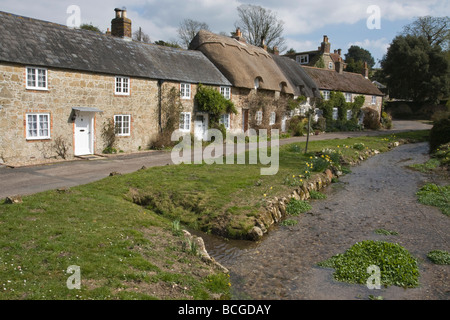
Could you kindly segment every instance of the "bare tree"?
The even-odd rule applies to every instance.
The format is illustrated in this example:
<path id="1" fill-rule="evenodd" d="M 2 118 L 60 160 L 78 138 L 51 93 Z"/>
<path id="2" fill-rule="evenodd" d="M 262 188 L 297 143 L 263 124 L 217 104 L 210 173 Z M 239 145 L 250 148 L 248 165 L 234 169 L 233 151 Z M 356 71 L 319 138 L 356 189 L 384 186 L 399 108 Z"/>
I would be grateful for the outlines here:
<path id="1" fill-rule="evenodd" d="M 237 8 L 239 17 L 239 19 L 235 24 L 235 26 L 240 28 L 248 43 L 257 46 L 261 45 L 263 41 L 270 48 L 278 47 L 279 52 L 286 51 L 285 39 L 283 38 L 284 26 L 284 21 L 277 19 L 277 14 L 268 9 L 266 9 L 260 6 L 252 5 L 242 5 Z"/>
<path id="2" fill-rule="evenodd" d="M 430 45 L 437 45 L 441 46 L 443 50 L 449 49 L 450 45 L 450 19 L 448 16 L 442 17 L 422 16 L 424 17 L 418 17 L 415 21 L 410 24 L 405 26 L 403 30 L 403 34 L 406 35 L 421 36 L 425 37 Z"/>
<path id="3" fill-rule="evenodd" d="M 149 43 L 151 42 L 150 36 L 144 32 L 142 30 L 140 26 L 139 29 L 134 32 L 133 33 L 133 40 L 142 42 Z"/>
<path id="4" fill-rule="evenodd" d="M 206 23 L 197 21 L 190 19 L 185 19 L 180 23 L 180 27 L 178 29 L 178 33 L 181 40 L 181 44 L 186 48 L 188 48 L 191 42 L 196 35 L 201 29 L 210 31 L 209 27 Z"/>

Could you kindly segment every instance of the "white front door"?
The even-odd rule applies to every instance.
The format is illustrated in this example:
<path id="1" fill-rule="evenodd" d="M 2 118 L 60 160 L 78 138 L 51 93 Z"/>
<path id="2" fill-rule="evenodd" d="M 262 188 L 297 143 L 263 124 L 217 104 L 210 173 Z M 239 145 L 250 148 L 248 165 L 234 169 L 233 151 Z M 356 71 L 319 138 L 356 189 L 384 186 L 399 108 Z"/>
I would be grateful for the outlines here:
<path id="1" fill-rule="evenodd" d="M 194 127 L 194 132 L 195 138 L 199 140 L 203 140 L 205 137 L 208 126 L 208 115 L 206 114 L 198 114 L 195 116 Z"/>
<path id="2" fill-rule="evenodd" d="M 93 130 L 94 126 L 93 121 L 94 117 L 94 113 L 88 112 L 80 112 L 77 116 L 75 121 L 74 140 L 75 145 L 74 152 L 76 156 L 86 155 L 93 154 Z"/>

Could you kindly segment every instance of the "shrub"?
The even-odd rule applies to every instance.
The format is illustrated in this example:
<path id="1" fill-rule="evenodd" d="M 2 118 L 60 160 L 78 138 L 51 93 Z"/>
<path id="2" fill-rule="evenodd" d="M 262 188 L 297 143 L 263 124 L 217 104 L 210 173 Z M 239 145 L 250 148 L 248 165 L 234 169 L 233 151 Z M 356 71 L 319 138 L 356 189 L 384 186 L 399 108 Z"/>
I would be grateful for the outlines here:
<path id="1" fill-rule="evenodd" d="M 286 207 L 286 211 L 289 215 L 293 215 L 296 216 L 302 213 L 306 212 L 312 208 L 310 204 L 304 201 L 293 199 L 295 198 L 291 198 L 291 199 L 287 205 Z"/>
<path id="2" fill-rule="evenodd" d="M 380 121 L 380 116 L 379 112 L 373 109 L 369 108 L 364 108 L 364 118 L 363 123 L 365 128 L 367 129 L 376 130 L 380 129 L 381 126 Z"/>
<path id="3" fill-rule="evenodd" d="M 292 136 L 303 136 L 308 133 L 307 132 L 307 124 L 308 120 L 305 118 L 300 116 L 295 116 L 290 120 L 289 127 L 289 131 Z"/>
<path id="4" fill-rule="evenodd" d="M 381 117 L 382 124 L 385 129 L 392 129 L 393 126 L 392 121 L 392 116 L 389 114 L 385 112 L 382 112 L 382 119 Z"/>
<path id="5" fill-rule="evenodd" d="M 430 153 L 435 152 L 438 148 L 439 146 L 447 143 L 450 142 L 450 118 L 446 118 L 435 122 L 433 128 L 431 129 L 430 136 Z"/>
<path id="6" fill-rule="evenodd" d="M 367 271 L 368 267 L 373 265 L 379 267 L 381 272 L 381 284 L 385 286 L 393 285 L 403 287 L 418 287 L 418 283 L 419 273 L 417 260 L 405 249 L 401 245 L 386 242 L 367 240 L 355 244 L 343 254 L 339 254 L 325 261 L 319 263 L 318 265 L 322 267 L 329 267 L 335 269 L 334 278 L 339 281 L 351 283 L 366 284 L 370 275 Z"/>

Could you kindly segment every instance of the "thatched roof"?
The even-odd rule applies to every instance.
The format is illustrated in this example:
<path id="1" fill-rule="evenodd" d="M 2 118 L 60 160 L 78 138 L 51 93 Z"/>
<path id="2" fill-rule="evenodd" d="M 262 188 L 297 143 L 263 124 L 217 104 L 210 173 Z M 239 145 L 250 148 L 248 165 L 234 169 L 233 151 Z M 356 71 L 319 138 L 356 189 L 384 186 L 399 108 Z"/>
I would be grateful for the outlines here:
<path id="1" fill-rule="evenodd" d="M 196 36 L 191 43 L 189 49 L 202 51 L 216 66 L 235 87 L 253 89 L 255 85 L 255 79 L 259 77 L 260 83 L 260 88 L 265 90 L 280 91 L 291 94 L 294 94 L 294 89 L 275 62 L 272 56 L 262 48 L 248 44 L 230 37 L 218 35 L 202 29 Z"/>
<path id="2" fill-rule="evenodd" d="M 71 29 L 63 25 L 19 16 L 4 12 L 0 12 L 0 62 L 16 63 L 20 64 L 100 73 L 171 81 L 230 86 L 229 82 L 220 72 L 201 52 L 177 49 L 127 40 L 91 31 L 79 29 Z"/>
<path id="3" fill-rule="evenodd" d="M 289 80 L 291 84 L 294 89 L 294 96 L 304 96 L 312 98 L 319 98 L 321 97 L 318 86 L 306 72 L 298 62 L 287 57 L 283 56 L 273 55 L 272 57 L 284 74 Z"/>
<path id="4" fill-rule="evenodd" d="M 337 71 L 333 70 L 311 67 L 303 66 L 304 69 L 310 76 L 321 90 L 338 91 L 343 92 L 381 96 L 385 95 L 369 80 L 365 78 L 362 74 L 346 72 L 338 73 Z"/>

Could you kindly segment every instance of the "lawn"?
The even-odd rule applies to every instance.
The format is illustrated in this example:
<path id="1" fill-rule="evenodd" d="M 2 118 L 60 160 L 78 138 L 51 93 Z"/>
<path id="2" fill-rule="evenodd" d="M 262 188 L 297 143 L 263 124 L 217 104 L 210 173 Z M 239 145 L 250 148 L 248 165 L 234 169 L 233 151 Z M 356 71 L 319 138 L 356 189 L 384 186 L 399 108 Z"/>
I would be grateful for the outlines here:
<path id="1" fill-rule="evenodd" d="M 280 170 L 276 176 L 260 176 L 260 165 L 185 165 L 156 167 L 121 176 L 112 176 L 97 182 L 65 190 L 45 192 L 23 198 L 23 203 L 15 204 L 0 203 L 0 287 L 2 299 L 207 299 L 230 296 L 228 275 L 206 263 L 199 257 L 183 249 L 183 238 L 172 232 L 172 223 L 176 220 L 191 228 L 238 238 L 247 232 L 267 199 L 287 194 L 296 185 L 317 169 L 310 166 L 314 161 L 318 164 L 326 160 L 317 156 L 325 149 L 331 149 L 347 160 L 355 159 L 368 150 L 388 151 L 388 144 L 402 138 L 424 139 L 429 132 L 415 132 L 397 136 L 369 137 L 310 142 L 309 153 L 303 155 L 304 142 L 280 147 Z M 67 273 L 68 266 L 79 266 L 81 273 L 81 290 L 68 290 L 66 283 L 71 274 Z"/>

